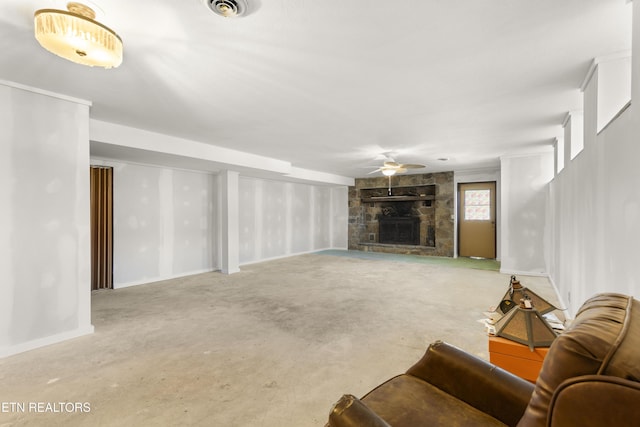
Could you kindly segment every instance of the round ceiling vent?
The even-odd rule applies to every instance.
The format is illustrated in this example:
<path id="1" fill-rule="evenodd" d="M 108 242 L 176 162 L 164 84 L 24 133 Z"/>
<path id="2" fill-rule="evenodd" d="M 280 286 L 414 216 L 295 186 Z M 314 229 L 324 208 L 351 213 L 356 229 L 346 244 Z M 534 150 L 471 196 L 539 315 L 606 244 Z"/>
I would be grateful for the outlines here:
<path id="1" fill-rule="evenodd" d="M 247 4 L 245 0 L 203 0 L 204 3 L 216 14 L 220 16 L 227 17 L 237 17 L 241 16 L 246 13 L 247 9 Z"/>

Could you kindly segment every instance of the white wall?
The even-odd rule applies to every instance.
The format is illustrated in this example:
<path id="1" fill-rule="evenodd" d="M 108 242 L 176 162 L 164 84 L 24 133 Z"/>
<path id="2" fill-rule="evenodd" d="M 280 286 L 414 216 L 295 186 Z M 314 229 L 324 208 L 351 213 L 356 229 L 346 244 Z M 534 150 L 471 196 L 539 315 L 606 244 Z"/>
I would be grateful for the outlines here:
<path id="1" fill-rule="evenodd" d="M 220 269 L 219 241 L 218 176 L 208 173 L 94 158 L 92 164 L 114 167 L 114 287 L 118 288 Z M 240 265 L 329 248 L 347 248 L 347 187 L 318 186 L 240 176 L 239 184 L 239 252 Z"/>
<path id="2" fill-rule="evenodd" d="M 597 135 L 598 123 L 607 122 L 597 115 L 605 114 L 608 118 L 613 114 L 609 109 L 597 110 L 602 97 L 602 88 L 597 86 L 599 81 L 610 82 L 606 74 L 609 68 L 605 67 L 596 71 L 584 90 L 584 110 L 585 148 L 577 157 L 566 164 L 564 170 L 554 178 L 550 186 L 548 218 L 553 227 L 549 234 L 547 263 L 550 277 L 571 314 L 575 313 L 584 300 L 596 293 L 608 291 L 640 296 L 640 278 L 638 274 L 640 231 L 640 169 L 637 164 L 640 157 L 640 145 L 637 140 L 640 133 L 640 111 L 634 103 Z M 640 100 L 640 8 L 634 7 L 633 71 L 632 76 L 633 100 Z"/>
<path id="3" fill-rule="evenodd" d="M 545 230 L 547 214 L 547 185 L 553 177 L 554 159 L 553 151 L 526 155 L 501 157 L 501 271 L 510 274 L 528 274 L 541 275 L 546 274 L 545 257 Z"/>
<path id="4" fill-rule="evenodd" d="M 0 81 L 0 199 L 0 267 L 3 277 L 0 287 L 0 357 L 24 351 L 93 332 L 91 323 L 89 182 L 91 121 L 88 102 L 19 85 Z M 219 177 L 211 173 L 198 172 L 166 166 L 150 166 L 119 160 L 106 160 L 94 159 L 97 164 L 114 166 L 114 279 L 116 288 L 220 268 Z M 347 186 L 352 184 L 352 179 L 292 168 L 288 165 L 281 172 L 297 179 L 317 180 L 337 186 L 276 182 L 267 180 L 257 181 L 250 196 L 261 200 L 251 213 L 254 223 L 261 221 L 255 235 L 261 246 L 246 258 L 251 262 L 321 249 L 347 247 Z M 92 125 L 96 135 L 108 141 L 125 135 L 127 141 L 135 141 L 140 132 L 148 144 L 156 135 L 139 131 L 113 132 L 113 127 L 98 121 Z M 171 143 L 171 137 L 160 136 L 160 142 Z M 279 194 L 284 195 L 286 203 L 280 206 Z M 194 149 L 194 156 L 203 154 Z"/>
<path id="5" fill-rule="evenodd" d="M 597 65 L 601 72 L 599 74 L 597 94 L 597 131 L 600 132 L 616 115 L 626 103 L 630 100 L 631 94 L 631 57 L 626 55 L 601 62 Z"/>
<path id="6" fill-rule="evenodd" d="M 637 110 L 630 109 L 597 136 L 595 143 L 589 145 L 552 181 L 550 197 L 551 204 L 550 219 L 555 225 L 549 248 L 549 273 L 562 298 L 572 314 L 589 296 L 599 292 L 612 291 L 639 296 L 640 284 L 637 268 L 640 234 L 640 174 L 637 164 L 640 153 L 640 147 L 634 137 L 640 129 L 637 123 Z"/>
<path id="7" fill-rule="evenodd" d="M 240 214 L 240 263 L 245 264 L 323 249 L 334 248 L 347 249 L 347 188 L 312 185 L 268 180 L 249 177 L 241 177 L 239 186 L 240 198 L 239 210 Z"/>
<path id="8" fill-rule="evenodd" d="M 332 187 L 331 192 L 331 210 L 330 215 L 332 220 L 330 224 L 331 228 L 331 247 L 337 249 L 348 249 L 348 187 L 343 186 L 341 187 Z"/>
<path id="9" fill-rule="evenodd" d="M 114 167 L 114 288 L 117 288 L 175 277 L 215 270 L 219 268 L 217 249 L 217 178 L 213 174 L 130 163 L 92 159 L 93 164 L 107 165 Z"/>
<path id="10" fill-rule="evenodd" d="M 0 84 L 0 227 L 0 270 L 2 274 L 0 289 L 0 357 L 92 332 L 90 312 L 89 158 L 89 103 Z"/>

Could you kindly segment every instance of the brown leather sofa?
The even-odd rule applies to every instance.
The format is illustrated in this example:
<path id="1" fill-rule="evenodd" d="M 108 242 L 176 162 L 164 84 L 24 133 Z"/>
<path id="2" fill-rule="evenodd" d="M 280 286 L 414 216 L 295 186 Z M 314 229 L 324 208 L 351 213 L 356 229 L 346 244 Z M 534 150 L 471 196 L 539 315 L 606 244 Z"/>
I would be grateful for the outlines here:
<path id="1" fill-rule="evenodd" d="M 524 427 L 605 426 L 609 427 L 640 426 L 640 302 L 628 296 L 609 293 L 596 295 L 582 305 L 570 327 L 553 342 L 546 357 L 536 384 L 532 384 L 460 349 L 443 342 L 432 343 L 422 358 L 404 374 L 392 378 L 359 399 L 351 395 L 345 395 L 333 406 L 327 427 L 345 427 L 368 426 L 374 427 L 463 426 L 513 426 Z"/>

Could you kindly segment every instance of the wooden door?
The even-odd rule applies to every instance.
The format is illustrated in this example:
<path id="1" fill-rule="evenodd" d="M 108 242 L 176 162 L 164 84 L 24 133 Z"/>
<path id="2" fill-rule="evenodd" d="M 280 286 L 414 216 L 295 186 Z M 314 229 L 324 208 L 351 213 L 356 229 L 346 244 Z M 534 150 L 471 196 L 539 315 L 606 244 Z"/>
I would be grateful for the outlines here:
<path id="1" fill-rule="evenodd" d="M 91 253 L 91 290 L 113 289 L 113 169 L 109 167 L 99 167 L 91 166 L 90 171 L 90 181 Z"/>
<path id="2" fill-rule="evenodd" d="M 496 258 L 496 182 L 491 182 L 459 184 L 459 230 L 459 256 L 469 257 Z"/>

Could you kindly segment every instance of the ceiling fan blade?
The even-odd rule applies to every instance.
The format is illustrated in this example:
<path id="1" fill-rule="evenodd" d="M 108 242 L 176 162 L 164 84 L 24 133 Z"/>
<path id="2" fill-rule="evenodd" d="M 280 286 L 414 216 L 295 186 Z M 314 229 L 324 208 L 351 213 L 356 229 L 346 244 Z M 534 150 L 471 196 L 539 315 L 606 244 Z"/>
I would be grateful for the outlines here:
<path id="1" fill-rule="evenodd" d="M 368 174 L 372 174 L 380 171 L 384 168 L 380 168 L 376 169 L 370 172 L 368 172 Z"/>
<path id="2" fill-rule="evenodd" d="M 400 168 L 395 169 L 396 173 L 400 174 L 408 172 L 407 171 L 407 169 L 403 167 L 398 167 Z"/>
<path id="3" fill-rule="evenodd" d="M 400 168 L 411 169 L 418 169 L 427 167 L 425 165 L 417 164 L 400 164 L 399 166 Z"/>
<path id="4" fill-rule="evenodd" d="M 397 162 L 393 161 L 385 161 L 384 163 L 384 167 L 391 168 L 399 167 L 400 166 Z"/>

